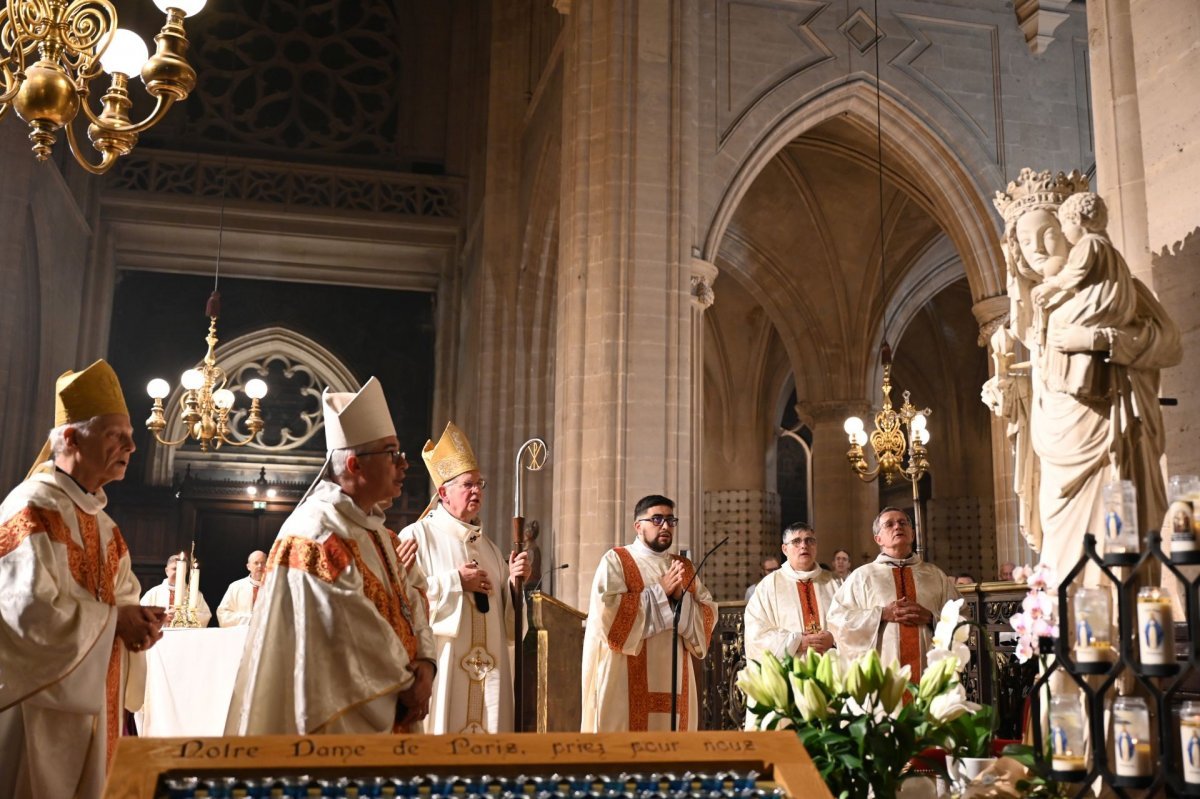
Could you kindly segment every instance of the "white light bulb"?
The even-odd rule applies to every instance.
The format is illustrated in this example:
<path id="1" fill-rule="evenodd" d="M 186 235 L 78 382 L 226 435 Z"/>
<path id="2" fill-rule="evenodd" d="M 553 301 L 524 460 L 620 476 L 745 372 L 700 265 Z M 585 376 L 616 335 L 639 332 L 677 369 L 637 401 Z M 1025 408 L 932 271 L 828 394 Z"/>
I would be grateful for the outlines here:
<path id="1" fill-rule="evenodd" d="M 262 399 L 267 393 L 267 384 L 261 379 L 255 378 L 247 381 L 244 389 L 247 395 L 252 399 Z"/>
<path id="2" fill-rule="evenodd" d="M 252 497 L 257 495 L 257 487 L 252 485 L 246 487 L 246 493 Z"/>
<path id="3" fill-rule="evenodd" d="M 267 497 L 272 499 L 276 497 L 277 493 L 276 488 L 268 488 L 266 494 Z"/>
<path id="4" fill-rule="evenodd" d="M 920 444 L 924 446 L 930 441 L 930 432 L 926 429 L 915 430 L 913 435 Z"/>
<path id="5" fill-rule="evenodd" d="M 854 442 L 860 447 L 866 444 L 868 439 L 867 434 L 861 430 L 853 434 L 854 438 Z"/>
<path id="6" fill-rule="evenodd" d="M 223 388 L 214 392 L 212 396 L 214 404 L 220 409 L 227 410 L 232 407 L 236 399 L 234 393 L 228 389 Z"/>
<path id="7" fill-rule="evenodd" d="M 925 430 L 927 425 L 927 418 L 924 413 L 919 413 L 910 420 L 910 428 L 914 431 L 918 431 Z"/>
<path id="8" fill-rule="evenodd" d="M 154 3 L 163 13 L 167 13 L 169 9 L 173 8 L 177 9 L 186 16 L 193 16 L 205 7 L 206 0 L 154 0 Z"/>
<path id="9" fill-rule="evenodd" d="M 147 385 L 147 393 L 153 399 L 164 399 L 170 392 L 170 386 L 164 379 L 156 378 L 150 381 Z"/>
<path id="10" fill-rule="evenodd" d="M 121 73 L 127 77 L 138 75 L 142 67 L 148 59 L 149 55 L 147 46 L 140 36 L 128 29 L 119 28 L 114 31 L 113 36 L 108 46 L 100 57 L 101 67 L 110 74 Z"/>
<path id="11" fill-rule="evenodd" d="M 848 435 L 853 436 L 857 433 L 862 432 L 864 428 L 864 424 L 862 420 L 855 416 L 853 416 L 846 419 L 844 423 L 844 430 Z"/>
<path id="12" fill-rule="evenodd" d="M 181 377 L 181 383 L 184 388 L 188 390 L 196 390 L 200 388 L 204 385 L 204 377 L 203 373 L 196 369 L 189 369 L 184 372 Z"/>

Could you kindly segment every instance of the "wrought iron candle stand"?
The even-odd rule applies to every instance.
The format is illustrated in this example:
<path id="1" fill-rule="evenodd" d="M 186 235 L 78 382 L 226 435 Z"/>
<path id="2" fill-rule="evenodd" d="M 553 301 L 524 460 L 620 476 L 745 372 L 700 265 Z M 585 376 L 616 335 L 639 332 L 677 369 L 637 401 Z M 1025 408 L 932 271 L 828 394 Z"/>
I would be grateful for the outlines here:
<path id="1" fill-rule="evenodd" d="M 1200 576 L 1189 579 L 1178 569 L 1182 565 L 1200 565 L 1200 551 L 1177 553 L 1173 559 L 1162 551 L 1159 531 L 1147 534 L 1145 552 L 1098 555 L 1095 535 L 1085 534 L 1083 556 L 1061 581 L 1058 590 L 1060 636 L 1053 643 L 1054 658 L 1036 681 L 1030 696 L 1034 751 L 1041 771 L 1057 781 L 1079 784 L 1075 797 L 1089 795 L 1091 785 L 1098 779 L 1118 796 L 1200 796 L 1200 784 L 1185 782 L 1179 728 L 1173 709 L 1186 677 L 1200 669 L 1200 636 L 1190 633 L 1187 659 L 1166 664 L 1142 664 L 1139 646 L 1135 648 L 1137 576 L 1146 563 L 1156 560 L 1185 586 L 1187 620 L 1197 619 L 1200 611 Z M 1116 589 L 1118 609 L 1119 648 L 1113 662 L 1076 662 L 1069 639 L 1069 589 L 1090 563 L 1096 565 Z M 1110 760 L 1105 704 L 1118 680 L 1126 672 L 1132 675 L 1152 713 L 1152 736 L 1157 738 L 1157 765 L 1147 777 L 1119 776 Z M 1041 694 L 1057 671 L 1067 674 L 1083 694 L 1087 715 L 1086 723 L 1091 743 L 1091 765 L 1080 771 L 1055 771 L 1047 761 L 1042 721 Z M 1174 650 L 1174 625 L 1166 631 L 1166 644 Z M 1115 575 L 1114 567 L 1126 570 L 1124 578 Z M 1042 639 L 1042 652 L 1048 651 L 1049 639 Z M 1089 683 L 1088 676 L 1102 678 L 1095 684 Z"/>

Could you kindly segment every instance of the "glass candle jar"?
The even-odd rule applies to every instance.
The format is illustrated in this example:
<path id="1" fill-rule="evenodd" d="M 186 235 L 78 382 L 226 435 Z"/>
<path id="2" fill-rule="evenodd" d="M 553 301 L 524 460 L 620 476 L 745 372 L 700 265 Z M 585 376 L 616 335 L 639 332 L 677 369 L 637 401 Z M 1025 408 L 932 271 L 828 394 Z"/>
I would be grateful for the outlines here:
<path id="1" fill-rule="evenodd" d="M 1137 498 L 1135 485 L 1132 480 L 1121 480 L 1106 484 L 1102 490 L 1105 515 L 1105 553 L 1139 553 L 1139 535 L 1137 515 Z"/>
<path id="2" fill-rule="evenodd" d="M 1200 702 L 1194 701 L 1188 701 L 1183 703 L 1180 714 L 1181 756 L 1183 767 L 1183 774 L 1185 782 L 1194 785 L 1200 785 Z"/>
<path id="3" fill-rule="evenodd" d="M 1053 771 L 1068 772 L 1086 771 L 1085 742 L 1085 722 L 1078 692 L 1053 695 L 1050 704 L 1049 714 L 1052 755 L 1051 767 Z"/>
<path id="4" fill-rule="evenodd" d="M 1172 475 L 1168 482 L 1168 494 L 1169 506 L 1163 523 L 1163 538 L 1169 538 L 1171 553 L 1190 551 L 1197 549 L 1196 536 L 1196 526 L 1197 498 L 1200 493 L 1200 478 L 1195 475 Z"/>
<path id="5" fill-rule="evenodd" d="M 1115 653 L 1111 641 L 1112 614 L 1111 593 L 1108 589 L 1081 587 L 1074 591 L 1074 600 L 1075 658 L 1078 662 L 1087 663 L 1111 661 Z"/>
<path id="6" fill-rule="evenodd" d="M 1138 637 L 1141 663 L 1151 665 L 1175 664 L 1173 615 L 1170 597 L 1159 586 L 1148 586 L 1139 590 L 1137 598 L 1137 607 Z"/>
<path id="7" fill-rule="evenodd" d="M 1150 722 L 1148 709 L 1144 698 L 1121 696 L 1114 701 L 1112 712 L 1112 727 L 1116 772 L 1117 776 L 1140 777 L 1151 776 L 1153 770 L 1150 737 Z"/>

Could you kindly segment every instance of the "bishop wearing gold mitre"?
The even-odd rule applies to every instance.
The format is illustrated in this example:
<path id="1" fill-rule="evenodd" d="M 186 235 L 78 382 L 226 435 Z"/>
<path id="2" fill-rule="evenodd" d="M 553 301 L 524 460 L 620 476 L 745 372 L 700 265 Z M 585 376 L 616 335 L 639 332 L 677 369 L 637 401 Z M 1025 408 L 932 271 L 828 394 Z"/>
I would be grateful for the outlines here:
<path id="1" fill-rule="evenodd" d="M 324 391 L 322 399 L 327 450 L 327 461 L 306 495 L 282 526 L 268 556 L 265 577 L 254 605 L 226 725 L 227 735 L 406 732 L 426 715 L 434 671 L 433 648 L 424 603 L 398 561 L 395 536 L 386 527 L 379 505 L 400 495 L 407 463 L 401 450 L 381 385 L 372 377 L 358 393 Z"/>
<path id="2" fill-rule="evenodd" d="M 513 613 L 508 583 L 528 576 L 529 553 L 510 554 L 507 558 L 481 528 L 478 518 L 486 485 L 474 453 L 463 431 L 450 421 L 436 445 L 429 440 L 421 453 L 437 491 L 422 518 L 400 532 L 401 540 L 416 540 L 416 567 L 426 580 L 431 624 L 436 641 L 438 669 L 426 732 L 431 734 L 450 733 L 508 732 L 513 730 L 513 680 L 507 651 L 513 635 Z"/>
<path id="3" fill-rule="evenodd" d="M 123 478 L 134 446 L 128 412 L 117 375 L 102 359 L 80 372 L 66 371 L 56 382 L 55 426 L 28 477 L 0 503 L 0 797 L 99 797 L 120 730 L 123 709 L 138 710 L 144 694 L 143 651 L 160 638 L 163 610 L 138 605 L 140 590 L 121 531 L 105 512 L 104 484 Z"/>

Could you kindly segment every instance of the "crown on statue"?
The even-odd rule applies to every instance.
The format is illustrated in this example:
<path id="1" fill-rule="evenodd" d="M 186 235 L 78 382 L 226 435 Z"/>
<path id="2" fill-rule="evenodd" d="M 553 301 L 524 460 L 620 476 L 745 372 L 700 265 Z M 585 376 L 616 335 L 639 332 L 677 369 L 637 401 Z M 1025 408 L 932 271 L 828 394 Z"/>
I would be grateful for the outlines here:
<path id="1" fill-rule="evenodd" d="M 1028 167 L 1022 169 L 1016 179 L 1008 184 L 1006 192 L 996 191 L 993 203 L 1006 222 L 1011 222 L 1029 209 L 1057 206 L 1073 194 L 1089 190 L 1088 178 L 1075 169 L 1069 175 L 1060 171 L 1056 173 L 1046 170 L 1038 172 Z"/>

